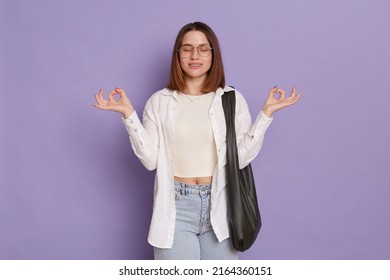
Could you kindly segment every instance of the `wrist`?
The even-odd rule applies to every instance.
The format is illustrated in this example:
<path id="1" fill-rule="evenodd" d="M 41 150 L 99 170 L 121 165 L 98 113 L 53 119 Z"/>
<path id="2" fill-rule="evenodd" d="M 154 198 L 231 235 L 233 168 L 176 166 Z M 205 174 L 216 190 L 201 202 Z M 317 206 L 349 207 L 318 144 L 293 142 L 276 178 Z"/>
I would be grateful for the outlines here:
<path id="1" fill-rule="evenodd" d="M 262 110 L 265 115 L 271 118 L 273 113 L 267 106 L 263 106 Z"/>
<path id="2" fill-rule="evenodd" d="M 134 109 L 132 108 L 128 108 L 130 109 L 126 110 L 123 112 L 122 113 L 123 118 L 126 119 L 130 117 L 134 111 Z"/>

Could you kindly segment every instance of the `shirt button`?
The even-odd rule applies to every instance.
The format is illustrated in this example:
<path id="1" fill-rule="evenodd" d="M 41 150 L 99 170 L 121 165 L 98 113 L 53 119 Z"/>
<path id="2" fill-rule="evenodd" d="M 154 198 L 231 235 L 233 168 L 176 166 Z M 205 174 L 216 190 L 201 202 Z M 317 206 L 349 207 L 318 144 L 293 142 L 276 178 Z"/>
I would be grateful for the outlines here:
<path id="1" fill-rule="evenodd" d="M 134 128 L 134 132 L 137 132 L 139 130 L 135 129 Z"/>

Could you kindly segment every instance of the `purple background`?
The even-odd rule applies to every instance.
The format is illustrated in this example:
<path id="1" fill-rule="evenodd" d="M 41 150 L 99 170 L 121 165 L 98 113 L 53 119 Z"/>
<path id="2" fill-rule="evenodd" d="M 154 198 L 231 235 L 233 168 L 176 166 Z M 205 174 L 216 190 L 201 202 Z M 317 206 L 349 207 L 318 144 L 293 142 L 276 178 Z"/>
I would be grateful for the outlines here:
<path id="1" fill-rule="evenodd" d="M 125 89 L 140 114 L 151 93 L 166 85 L 173 42 L 179 29 L 186 23 L 199 20 L 208 23 L 218 35 L 222 48 L 228 84 L 233 85 L 243 93 L 249 104 L 253 118 L 259 112 L 269 89 L 276 85 L 289 90 L 293 84 L 303 93 L 303 98 L 297 105 L 275 114 L 274 121 L 267 134 L 263 150 L 253 163 L 263 219 L 263 228 L 254 247 L 241 255 L 241 259 L 390 259 L 389 120 L 390 25 L 388 1 L 308 1 L 303 0 L 243 1 L 124 1 L 8 1 L 0 0 L 0 89 L 1 93 L 0 126 L 0 259 L 151 259 L 152 251 L 146 240 L 151 215 L 153 172 L 146 171 L 132 152 L 126 132 L 117 113 L 99 111 L 93 107 L 94 95 L 101 87 L 107 92 L 117 86 Z"/>

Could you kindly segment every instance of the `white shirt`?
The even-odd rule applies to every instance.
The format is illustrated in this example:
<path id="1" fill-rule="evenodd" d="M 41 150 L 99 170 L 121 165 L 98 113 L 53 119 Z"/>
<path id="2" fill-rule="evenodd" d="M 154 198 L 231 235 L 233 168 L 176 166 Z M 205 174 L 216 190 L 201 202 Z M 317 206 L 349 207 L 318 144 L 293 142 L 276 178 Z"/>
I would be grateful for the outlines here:
<path id="1" fill-rule="evenodd" d="M 174 186 L 174 135 L 177 104 L 177 91 L 172 91 L 165 88 L 152 95 L 145 105 L 142 125 L 136 111 L 127 119 L 122 119 L 129 135 L 131 145 L 136 155 L 148 170 L 156 170 L 154 186 L 154 194 L 153 213 L 149 232 L 148 241 L 152 246 L 163 248 L 171 248 L 173 243 L 176 216 Z M 221 98 L 225 91 L 230 91 L 230 87 L 218 88 L 214 95 L 209 112 L 217 149 L 218 161 L 214 169 L 211 192 L 211 203 L 210 218 L 213 229 L 220 242 L 229 237 L 229 232 L 227 218 L 226 164 L 226 127 Z M 256 156 L 261 148 L 265 133 L 272 120 L 261 111 L 253 124 L 253 126 L 248 106 L 241 93 L 236 90 L 236 131 L 238 155 L 240 168 L 246 167 Z"/>

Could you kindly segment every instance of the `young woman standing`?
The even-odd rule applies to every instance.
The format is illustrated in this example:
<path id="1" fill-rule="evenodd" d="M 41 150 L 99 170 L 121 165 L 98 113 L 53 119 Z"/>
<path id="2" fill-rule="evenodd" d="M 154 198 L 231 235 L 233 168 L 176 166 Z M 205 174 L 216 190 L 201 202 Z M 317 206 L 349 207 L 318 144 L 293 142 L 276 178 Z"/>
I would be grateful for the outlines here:
<path id="1" fill-rule="evenodd" d="M 148 241 L 154 248 L 155 259 L 238 259 L 238 253 L 233 247 L 230 239 L 227 218 L 226 165 L 226 127 L 221 98 L 223 94 L 232 88 L 226 87 L 221 53 L 217 37 L 210 27 L 200 22 L 186 24 L 178 33 L 173 51 L 169 85 L 152 95 L 145 106 L 141 122 L 124 90 L 117 87 L 109 93 L 107 101 L 102 90 L 96 95 L 96 107 L 103 110 L 109 110 L 121 113 L 123 122 L 128 132 L 132 148 L 137 156 L 148 170 L 156 170 L 154 189 L 154 199 L 153 212 Z M 301 96 L 294 87 L 289 97 L 278 86 L 270 90 L 261 111 L 253 124 L 246 102 L 240 92 L 236 90 L 236 133 L 240 167 L 244 167 L 256 157 L 262 145 L 265 133 L 272 120 L 273 113 L 297 102 Z"/>

